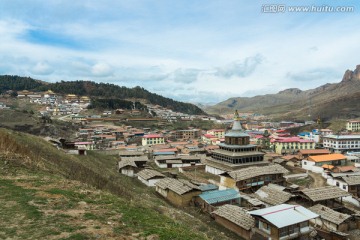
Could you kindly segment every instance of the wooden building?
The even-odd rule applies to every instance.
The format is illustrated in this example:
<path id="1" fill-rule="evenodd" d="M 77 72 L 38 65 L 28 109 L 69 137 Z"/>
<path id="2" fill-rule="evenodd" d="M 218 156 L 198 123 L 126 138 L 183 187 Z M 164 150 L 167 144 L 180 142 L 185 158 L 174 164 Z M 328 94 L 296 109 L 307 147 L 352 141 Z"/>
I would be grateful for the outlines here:
<path id="1" fill-rule="evenodd" d="M 266 166 L 260 166 L 244 168 L 219 175 L 221 176 L 220 183 L 221 186 L 231 188 L 237 187 L 241 191 L 251 190 L 255 190 L 259 188 L 264 185 L 266 185 L 270 183 L 274 183 L 280 185 L 284 185 L 286 181 L 283 175 L 289 172 L 289 171 L 283 167 L 277 164 Z"/>
<path id="2" fill-rule="evenodd" d="M 350 194 L 345 191 L 342 190 L 335 186 L 327 186 L 323 187 L 306 189 L 301 190 L 300 195 L 301 196 L 310 203 L 311 207 L 312 206 L 319 203 L 327 206 L 334 207 L 340 203 L 342 202 L 342 198 L 345 197 L 349 196 Z"/>
<path id="3" fill-rule="evenodd" d="M 187 206 L 194 200 L 192 199 L 200 194 L 201 194 L 201 190 L 195 185 L 186 180 L 181 180 L 170 178 L 165 178 L 160 180 L 155 183 L 156 188 L 156 192 L 157 192 L 166 199 L 173 204 L 180 207 Z"/>
<path id="4" fill-rule="evenodd" d="M 123 174 L 132 177 L 134 177 L 136 173 L 137 173 L 143 169 L 148 160 L 147 156 L 143 156 L 139 157 L 123 157 L 122 156 L 121 161 L 118 162 L 118 171 Z"/>
<path id="5" fill-rule="evenodd" d="M 312 220 L 311 219 L 311 223 L 321 229 L 329 231 L 334 231 L 345 232 L 350 230 L 350 220 L 351 216 L 350 215 L 338 212 L 323 205 L 319 204 L 316 205 L 311 207 L 308 209 L 319 215 L 319 217 Z"/>
<path id="6" fill-rule="evenodd" d="M 274 206 L 249 212 L 250 215 L 255 218 L 254 239 L 258 240 L 273 239 L 271 240 L 290 239 L 311 239 L 306 237 L 314 230 L 309 223 L 310 220 L 319 216 L 304 207 L 297 205 L 282 204 Z"/>
<path id="7" fill-rule="evenodd" d="M 248 240 L 252 238 L 252 229 L 255 225 L 254 219 L 247 211 L 240 207 L 233 205 L 225 205 L 220 207 L 212 213 L 212 215 L 217 223 L 232 231 L 244 239 Z"/>

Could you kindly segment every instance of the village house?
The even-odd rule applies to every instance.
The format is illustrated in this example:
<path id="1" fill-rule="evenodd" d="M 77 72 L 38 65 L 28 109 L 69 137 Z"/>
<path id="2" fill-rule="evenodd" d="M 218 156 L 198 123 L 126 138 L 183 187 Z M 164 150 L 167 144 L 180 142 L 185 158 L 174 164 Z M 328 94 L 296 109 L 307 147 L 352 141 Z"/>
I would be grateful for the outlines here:
<path id="1" fill-rule="evenodd" d="M 152 169 L 145 169 L 137 173 L 137 176 L 139 180 L 147 186 L 152 187 L 154 187 L 156 182 L 157 182 L 161 179 L 166 178 L 164 177 L 166 176 L 161 173 Z"/>
<path id="2" fill-rule="evenodd" d="M 346 197 L 344 200 L 351 202 L 356 205 L 360 207 L 360 172 L 356 171 L 357 172 L 336 173 L 333 172 L 326 175 L 327 180 L 327 184 L 338 187 L 343 190 L 346 191 L 352 195 L 354 197 Z"/>
<path id="3" fill-rule="evenodd" d="M 255 192 L 256 197 L 260 200 L 265 203 L 269 206 L 273 206 L 285 203 L 290 200 L 291 196 L 293 195 L 289 193 L 284 191 L 285 187 L 279 186 L 271 183 L 266 186 L 263 186 Z"/>
<path id="4" fill-rule="evenodd" d="M 180 207 L 188 206 L 193 200 L 193 198 L 201 194 L 201 190 L 195 185 L 186 180 L 169 178 L 165 178 L 160 180 L 155 183 L 156 188 L 156 192 L 157 192 L 166 199 L 173 204 Z"/>
<path id="5" fill-rule="evenodd" d="M 252 239 L 252 230 L 255 225 L 255 221 L 253 217 L 244 209 L 240 207 L 233 205 L 225 205 L 220 207 L 212 213 L 212 215 L 217 223 L 221 225 L 235 233 L 244 239 L 248 240 Z"/>
<path id="6" fill-rule="evenodd" d="M 237 190 L 233 189 L 227 189 L 223 190 L 219 190 L 209 191 L 204 192 L 195 198 L 195 206 L 201 207 L 202 211 L 210 213 L 212 212 L 220 206 L 227 204 L 238 205 L 240 206 L 241 203 L 240 194 Z"/>
<path id="7" fill-rule="evenodd" d="M 216 145 L 220 143 L 220 139 L 217 137 L 211 134 L 205 134 L 202 136 L 202 140 L 205 144 L 210 145 Z"/>
<path id="8" fill-rule="evenodd" d="M 175 137 L 176 139 L 185 140 L 189 140 L 196 139 L 200 138 L 201 134 L 201 130 L 197 129 L 187 129 L 183 130 L 177 130 L 175 133 Z"/>
<path id="9" fill-rule="evenodd" d="M 205 133 L 208 134 L 212 135 L 220 139 L 223 139 L 225 136 L 225 129 L 213 129 L 209 130 Z"/>
<path id="10" fill-rule="evenodd" d="M 300 195 L 307 203 L 303 201 L 302 200 L 303 205 L 306 204 L 312 206 L 316 204 L 322 204 L 326 206 L 334 207 L 339 206 L 342 204 L 342 199 L 345 197 L 350 196 L 350 194 L 334 186 L 324 186 L 326 187 L 311 188 L 309 189 L 307 188 L 300 191 Z"/>
<path id="11" fill-rule="evenodd" d="M 142 146 L 150 145 L 161 144 L 165 144 L 165 141 L 163 136 L 158 134 L 147 134 L 149 135 L 144 135 L 142 138 Z"/>
<path id="12" fill-rule="evenodd" d="M 222 187 L 233 188 L 237 188 L 241 191 L 246 191 L 255 190 L 259 188 L 264 185 L 266 185 L 270 183 L 274 183 L 280 185 L 284 185 L 286 181 L 283 174 L 287 174 L 289 171 L 283 167 L 277 164 L 266 166 L 257 166 L 245 168 L 221 174 L 220 177 L 220 184 Z"/>
<path id="13" fill-rule="evenodd" d="M 319 217 L 314 219 L 310 220 L 311 223 L 321 229 L 329 231 L 334 231 L 345 232 L 349 230 L 350 230 L 350 220 L 351 216 L 350 215 L 338 212 L 332 209 L 320 204 L 318 204 L 309 208 L 309 210 L 319 215 Z"/>
<path id="14" fill-rule="evenodd" d="M 308 170 L 313 171 L 311 172 L 321 173 L 324 171 L 324 167 L 327 168 L 332 168 L 335 166 L 342 166 L 346 165 L 346 158 L 344 155 L 340 154 L 327 154 L 323 155 L 320 155 L 310 156 L 306 159 L 302 159 L 302 168 Z"/>
<path id="15" fill-rule="evenodd" d="M 298 154 L 301 160 L 302 159 L 307 158 L 307 157 L 312 156 L 321 155 L 330 154 L 330 151 L 327 149 L 304 149 L 304 150 L 302 149 L 301 151 L 300 149 Z"/>
<path id="16" fill-rule="evenodd" d="M 282 204 L 274 206 L 249 212 L 252 217 L 255 218 L 254 239 L 261 240 L 270 239 L 274 240 L 287 239 L 310 239 L 309 235 L 313 230 L 309 223 L 309 221 L 319 216 L 318 215 L 307 209 L 301 206 L 297 205 Z"/>
<path id="17" fill-rule="evenodd" d="M 202 164 L 201 163 L 201 158 L 197 156 L 157 156 L 153 159 L 155 159 L 155 164 L 160 168 L 175 168 L 193 166 Z"/>
<path id="18" fill-rule="evenodd" d="M 147 156 L 141 156 L 139 157 L 122 157 L 120 161 L 118 163 L 118 171 L 123 174 L 130 177 L 134 177 L 136 173 L 137 173 L 144 168 L 144 166 L 148 161 L 148 160 Z"/>

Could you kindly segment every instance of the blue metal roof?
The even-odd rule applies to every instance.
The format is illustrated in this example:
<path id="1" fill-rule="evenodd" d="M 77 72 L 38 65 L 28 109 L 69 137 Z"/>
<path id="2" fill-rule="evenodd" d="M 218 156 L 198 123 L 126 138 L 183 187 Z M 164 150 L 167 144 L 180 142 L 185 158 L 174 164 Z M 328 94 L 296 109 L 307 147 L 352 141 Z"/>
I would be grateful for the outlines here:
<path id="1" fill-rule="evenodd" d="M 251 215 L 260 216 L 268 221 L 274 225 L 278 228 L 280 228 L 298 223 L 304 222 L 317 217 L 320 215 L 314 213 L 311 211 L 303 207 L 298 205 L 281 204 L 275 206 L 257 210 L 248 212 Z"/>
<path id="2" fill-rule="evenodd" d="M 214 190 L 218 190 L 218 186 L 217 186 L 213 184 L 208 184 L 206 185 L 201 185 L 199 186 L 200 190 L 204 192 L 207 191 Z"/>
<path id="3" fill-rule="evenodd" d="M 228 201 L 231 200 L 236 200 L 236 199 L 240 200 L 240 193 L 234 189 L 228 189 L 224 190 L 218 190 L 205 192 L 199 195 L 199 197 L 209 204 L 211 204 Z"/>

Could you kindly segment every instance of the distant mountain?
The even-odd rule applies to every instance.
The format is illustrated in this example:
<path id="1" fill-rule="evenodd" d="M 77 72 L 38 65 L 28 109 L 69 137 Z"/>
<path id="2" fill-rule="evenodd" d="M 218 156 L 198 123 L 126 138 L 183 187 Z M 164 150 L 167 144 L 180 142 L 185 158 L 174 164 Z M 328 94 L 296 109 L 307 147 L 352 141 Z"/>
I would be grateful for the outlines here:
<path id="1" fill-rule="evenodd" d="M 64 94 L 74 94 L 98 98 L 117 99 L 134 99 L 138 101 L 143 100 L 149 103 L 159 105 L 173 110 L 174 111 L 190 114 L 206 114 L 203 110 L 193 104 L 176 101 L 148 91 L 145 89 L 138 86 L 133 88 L 129 88 L 107 83 L 97 83 L 89 81 L 64 81 L 53 83 L 49 83 L 37 80 L 27 77 L 12 76 L 8 75 L 0 76 L 0 92 L 11 90 L 19 91 L 21 90 L 42 91 L 51 90 L 57 93 Z"/>
<path id="2" fill-rule="evenodd" d="M 252 111 L 259 113 L 268 115 L 275 118 L 292 119 L 297 118 L 308 119 L 310 118 L 315 119 L 319 117 L 327 119 L 338 117 L 342 118 L 351 118 L 360 117 L 360 65 L 358 65 L 354 71 L 348 70 L 346 71 L 342 80 L 340 83 L 326 84 L 314 89 L 303 91 L 297 88 L 292 88 L 281 91 L 276 94 L 269 94 L 250 97 L 243 97 L 231 98 L 225 101 L 219 103 L 213 106 L 204 108 L 205 111 L 211 114 L 220 114 L 231 113 L 236 109 L 241 112 Z"/>

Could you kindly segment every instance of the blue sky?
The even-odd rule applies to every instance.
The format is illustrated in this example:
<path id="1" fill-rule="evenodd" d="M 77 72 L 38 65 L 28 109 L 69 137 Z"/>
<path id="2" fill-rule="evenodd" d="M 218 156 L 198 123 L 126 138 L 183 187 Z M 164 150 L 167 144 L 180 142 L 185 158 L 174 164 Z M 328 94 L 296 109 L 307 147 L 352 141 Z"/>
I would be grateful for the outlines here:
<path id="1" fill-rule="evenodd" d="M 360 32 L 356 30 L 360 24 L 360 5 L 359 1 L 341 0 L 310 1 L 306 0 L 226 0 L 221 1 L 199 0 L 135 0 L 129 1 L 97 0 L 68 1 L 62 0 L 0 0 L 0 74 L 11 74 L 31 77 L 52 82 L 63 80 L 92 80 L 98 82 L 109 82 L 130 87 L 139 85 L 153 92 L 179 100 L 191 102 L 215 103 L 231 97 L 275 93 L 286 88 L 297 87 L 304 90 L 327 83 L 339 82 L 346 69 L 354 69 L 360 62 Z M 346 13 L 332 12 L 302 12 L 266 13 L 262 12 L 263 5 L 281 4 L 288 6 L 353 6 L 355 11 Z"/>

